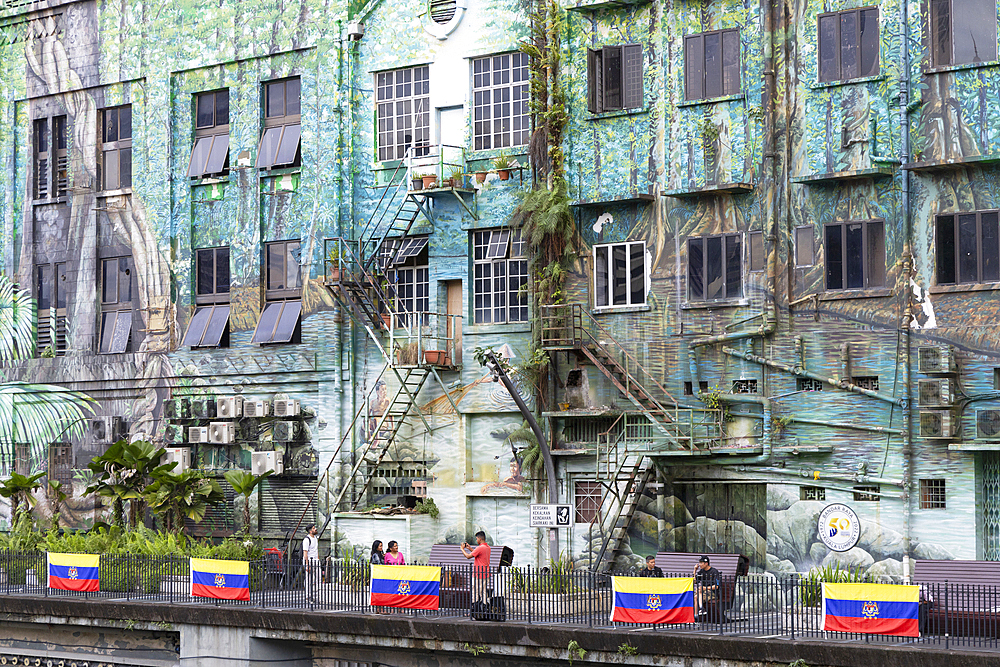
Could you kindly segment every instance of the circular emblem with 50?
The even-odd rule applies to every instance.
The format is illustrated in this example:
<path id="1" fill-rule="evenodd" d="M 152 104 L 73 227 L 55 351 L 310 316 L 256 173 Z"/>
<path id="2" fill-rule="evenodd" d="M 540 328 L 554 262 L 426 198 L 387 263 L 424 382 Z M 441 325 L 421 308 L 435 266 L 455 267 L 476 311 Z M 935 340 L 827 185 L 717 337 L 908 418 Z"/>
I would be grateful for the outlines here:
<path id="1" fill-rule="evenodd" d="M 830 550 L 840 552 L 846 551 L 852 548 L 858 543 L 861 532 L 860 520 L 855 512 L 845 504 L 835 503 L 825 507 L 819 516 L 818 525 L 818 534 L 821 540 Z"/>

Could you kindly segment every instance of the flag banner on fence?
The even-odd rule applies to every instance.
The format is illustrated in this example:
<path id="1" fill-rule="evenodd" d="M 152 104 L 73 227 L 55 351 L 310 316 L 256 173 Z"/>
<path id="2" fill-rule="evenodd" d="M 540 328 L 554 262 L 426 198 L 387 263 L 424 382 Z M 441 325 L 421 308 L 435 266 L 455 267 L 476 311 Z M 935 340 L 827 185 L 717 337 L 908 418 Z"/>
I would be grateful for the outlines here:
<path id="1" fill-rule="evenodd" d="M 693 578 L 654 578 L 613 576 L 612 583 L 614 598 L 611 622 L 663 624 L 694 623 L 694 605 Z"/>
<path id="2" fill-rule="evenodd" d="M 82 592 L 99 592 L 99 555 L 80 554 L 48 553 L 48 588 Z"/>
<path id="3" fill-rule="evenodd" d="M 919 601 L 919 586 L 863 583 L 822 583 L 824 630 L 832 631 L 919 637 L 918 617 Z"/>
<path id="4" fill-rule="evenodd" d="M 439 597 L 441 568 L 429 566 L 393 565 L 384 565 L 372 564 L 371 569 L 371 586 L 370 605 L 375 606 L 384 606 L 414 609 L 435 610 L 439 609 Z"/>
<path id="5" fill-rule="evenodd" d="M 249 562 L 243 561 L 219 560 L 190 558 L 191 578 L 191 596 L 219 599 L 250 601 L 249 581 Z"/>

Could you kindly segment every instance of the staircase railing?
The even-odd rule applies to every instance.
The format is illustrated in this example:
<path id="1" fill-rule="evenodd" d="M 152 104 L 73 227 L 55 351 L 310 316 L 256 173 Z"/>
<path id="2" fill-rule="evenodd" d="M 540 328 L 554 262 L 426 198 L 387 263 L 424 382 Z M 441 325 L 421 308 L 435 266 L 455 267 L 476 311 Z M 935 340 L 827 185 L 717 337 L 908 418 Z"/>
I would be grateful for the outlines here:
<path id="1" fill-rule="evenodd" d="M 358 238 L 362 244 L 368 244 L 374 241 L 387 213 L 393 209 L 392 202 L 394 202 L 402 191 L 404 199 L 407 195 L 411 171 L 411 147 L 407 147 L 402 158 L 393 171 L 376 204 L 375 208 L 364 227 L 360 231 Z M 384 233 L 373 246 L 369 255 L 365 257 L 365 248 L 359 245 L 359 250 L 364 268 L 368 269 L 378 256 L 378 250 L 388 233 Z M 386 197 L 391 190 L 392 194 L 386 204 Z M 400 170 L 404 170 L 404 176 L 400 177 Z"/>
<path id="2" fill-rule="evenodd" d="M 404 312 L 393 315 L 393 325 L 389 333 L 389 347 L 393 352 L 396 365 L 410 366 L 425 365 L 448 366 L 457 365 L 461 353 L 456 344 L 456 333 L 462 331 L 462 316 L 453 314 L 425 312 L 409 313 Z"/>

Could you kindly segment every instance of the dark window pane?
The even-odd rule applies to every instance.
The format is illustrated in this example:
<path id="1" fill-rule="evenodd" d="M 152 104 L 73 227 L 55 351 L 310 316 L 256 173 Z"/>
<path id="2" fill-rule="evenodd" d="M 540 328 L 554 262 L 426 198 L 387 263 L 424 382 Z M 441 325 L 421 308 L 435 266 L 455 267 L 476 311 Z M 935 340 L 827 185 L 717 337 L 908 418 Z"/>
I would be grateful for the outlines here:
<path id="1" fill-rule="evenodd" d="M 54 135 L 53 140 L 55 144 L 55 148 L 59 150 L 63 150 L 67 149 L 67 121 L 66 116 L 59 116 L 54 118 Z"/>
<path id="2" fill-rule="evenodd" d="M 842 236 L 842 225 L 830 225 L 826 227 L 826 237 L 825 248 L 827 271 L 827 289 L 834 290 L 843 289 L 843 259 Z"/>
<path id="3" fill-rule="evenodd" d="M 612 257 L 612 266 L 611 271 L 613 284 L 612 301 L 613 305 L 626 305 L 628 301 L 627 249 L 625 245 L 617 245 L 611 247 Z"/>
<path id="4" fill-rule="evenodd" d="M 197 273 L 196 290 L 198 295 L 209 295 L 214 293 L 214 263 L 215 255 L 214 250 L 211 249 L 197 250 Z"/>
<path id="5" fill-rule="evenodd" d="M 267 278 L 268 280 L 267 289 L 272 290 L 276 290 L 285 289 L 285 268 L 284 264 L 285 256 L 285 248 L 283 243 L 272 244 L 267 246 Z"/>
<path id="6" fill-rule="evenodd" d="M 939 216 L 937 220 L 936 241 L 937 284 L 954 284 L 956 279 L 955 243 L 954 216 Z"/>
<path id="7" fill-rule="evenodd" d="M 951 63 L 951 0 L 930 0 L 930 15 L 932 50 L 933 65 L 946 65 Z"/>
<path id="8" fill-rule="evenodd" d="M 104 186 L 104 190 L 115 190 L 121 188 L 120 171 L 120 158 L 118 149 L 103 152 Z"/>
<path id="9" fill-rule="evenodd" d="M 813 227 L 797 227 L 795 230 L 795 262 L 796 266 L 809 266 L 814 263 L 813 232 Z"/>
<path id="10" fill-rule="evenodd" d="M 723 33 L 723 77 L 724 95 L 732 95 L 737 94 L 741 91 L 740 54 L 740 31 L 731 30 Z"/>
<path id="11" fill-rule="evenodd" d="M 186 333 L 182 343 L 182 347 L 196 347 L 201 345 L 206 328 L 210 320 L 213 308 L 209 307 L 197 308 L 190 322 Z"/>
<path id="12" fill-rule="evenodd" d="M 750 271 L 759 271 L 765 269 L 765 254 L 763 233 L 758 231 L 756 232 L 751 232 L 749 236 L 750 244 Z"/>
<path id="13" fill-rule="evenodd" d="M 622 48 L 618 46 L 604 48 L 603 52 L 604 110 L 622 109 Z"/>
<path id="14" fill-rule="evenodd" d="M 609 287 L 608 279 L 609 275 L 608 270 L 608 249 L 607 245 L 596 248 L 595 284 L 596 296 L 596 305 L 600 307 L 609 305 L 608 297 Z"/>
<path id="15" fill-rule="evenodd" d="M 298 323 L 301 311 L 301 302 L 297 301 L 284 302 L 275 331 L 273 342 L 280 343 L 286 343 L 292 340 L 296 326 Z"/>
<path id="16" fill-rule="evenodd" d="M 230 271 L 229 260 L 230 252 L 228 247 L 216 249 L 215 254 L 216 286 L 216 293 L 224 294 L 230 292 Z"/>
<path id="17" fill-rule="evenodd" d="M 285 84 L 285 115 L 300 115 L 300 79 L 290 79 Z"/>
<path id="18" fill-rule="evenodd" d="M 131 112 L 131 106 L 124 106 L 119 109 L 119 122 L 118 139 L 119 141 L 131 139 L 132 137 Z"/>
<path id="19" fill-rule="evenodd" d="M 850 79 L 859 77 L 858 40 L 858 16 L 856 12 L 852 11 L 840 14 L 841 73 L 840 71 L 840 79 Z"/>
<path id="20" fill-rule="evenodd" d="M 703 281 L 704 272 L 703 249 L 703 243 L 702 239 L 690 239 L 688 246 L 688 282 L 690 298 L 700 300 L 704 298 Z"/>
<path id="21" fill-rule="evenodd" d="M 132 163 L 131 158 L 131 148 L 123 148 L 118 151 L 119 154 L 120 168 L 119 172 L 120 176 L 120 188 L 126 188 L 131 187 L 132 183 L 131 172 Z"/>
<path id="22" fill-rule="evenodd" d="M 953 0 L 953 10 L 956 5 L 961 9 L 952 13 L 953 29 L 952 41 L 954 50 L 953 64 L 961 64 L 993 61 L 997 59 L 997 17 L 995 0 Z"/>
<path id="23" fill-rule="evenodd" d="M 885 283 L 885 244 L 884 225 L 880 222 L 872 222 L 867 225 L 868 244 L 867 251 L 868 256 L 867 277 L 867 287 L 882 287 Z"/>
<path id="24" fill-rule="evenodd" d="M 208 128 L 215 125 L 215 93 L 202 94 L 197 96 L 196 128 Z"/>
<path id="25" fill-rule="evenodd" d="M 623 108 L 640 108 L 643 104 L 643 53 L 641 45 L 630 45 L 624 47 L 624 66 L 625 72 Z"/>
<path id="26" fill-rule="evenodd" d="M 282 306 L 282 302 L 269 303 L 262 312 L 253 336 L 251 342 L 255 344 L 268 343 L 273 341 L 274 331 Z"/>
<path id="27" fill-rule="evenodd" d="M 958 216 L 959 220 L 958 224 L 959 250 L 958 260 L 959 270 L 959 283 L 967 283 L 978 282 L 978 269 L 977 214 L 964 214 Z"/>
<path id="28" fill-rule="evenodd" d="M 588 105 L 589 109 L 593 114 L 602 111 L 603 99 L 602 80 L 603 82 L 601 51 L 597 50 L 588 50 Z"/>
<path id="29" fill-rule="evenodd" d="M 721 34 L 717 33 L 706 34 L 704 38 L 705 60 L 705 98 L 711 98 L 722 96 L 722 55 Z"/>
<path id="30" fill-rule="evenodd" d="M 99 352 L 104 353 L 110 352 L 117 315 L 116 311 L 102 313 L 101 334 Z"/>
<path id="31" fill-rule="evenodd" d="M 838 24 L 837 15 L 819 17 L 818 37 L 819 41 L 819 81 L 833 81 L 839 79 L 839 64 L 838 51 L 839 47 Z"/>
<path id="32" fill-rule="evenodd" d="M 266 117 L 271 118 L 285 115 L 285 86 L 284 82 L 269 83 L 266 88 Z"/>
<path id="33" fill-rule="evenodd" d="M 726 252 L 726 298 L 737 298 L 742 296 L 742 257 L 741 240 L 739 236 L 730 236 L 725 238 Z"/>
<path id="34" fill-rule="evenodd" d="M 36 279 L 37 307 L 38 311 L 45 310 L 52 308 L 52 300 L 51 298 L 52 286 L 51 265 L 45 264 L 36 267 L 37 272 Z"/>
<path id="35" fill-rule="evenodd" d="M 981 214 L 981 228 L 982 232 L 981 253 L 981 282 L 995 282 L 1000 280 L 1000 246 L 1000 237 L 998 237 L 998 214 L 994 212 Z"/>
<path id="36" fill-rule="evenodd" d="M 722 237 L 712 237 L 705 239 L 705 281 L 706 285 L 705 296 L 706 300 L 721 298 L 725 295 L 724 288 Z"/>
<path id="37" fill-rule="evenodd" d="M 859 75 L 865 77 L 878 75 L 879 69 L 879 36 L 878 9 L 867 9 L 860 12 L 860 33 L 861 65 Z"/>
<path id="38" fill-rule="evenodd" d="M 299 242 L 289 242 L 285 244 L 286 252 L 285 262 L 286 276 L 285 289 L 297 289 L 301 287 L 301 266 L 300 261 L 301 247 Z"/>
<path id="39" fill-rule="evenodd" d="M 117 260 L 104 260 L 102 266 L 102 303 L 118 303 L 118 295 Z"/>
<path id="40" fill-rule="evenodd" d="M 228 125 L 229 121 L 229 91 L 227 89 L 215 92 L 215 125 Z"/>
<path id="41" fill-rule="evenodd" d="M 704 43 L 701 36 L 685 37 L 685 74 L 686 96 L 688 100 L 704 99 L 703 69 L 704 65 Z"/>
<path id="42" fill-rule="evenodd" d="M 44 119 L 39 119 L 34 122 L 36 141 L 37 152 L 48 152 L 48 122 Z"/>
<path id="43" fill-rule="evenodd" d="M 55 279 L 56 307 L 64 310 L 67 306 L 68 287 L 66 267 L 66 263 L 58 263 L 56 266 Z"/>
<path id="44" fill-rule="evenodd" d="M 633 306 L 645 303 L 645 252 L 644 245 L 640 243 L 635 243 L 630 245 L 630 273 L 631 295 L 630 302 Z"/>
<path id="45" fill-rule="evenodd" d="M 104 111 L 103 138 L 103 143 L 114 142 L 118 140 L 118 130 L 119 126 L 118 119 L 118 109 L 108 109 Z"/>
<path id="46" fill-rule="evenodd" d="M 212 313 L 202 340 L 202 346 L 218 347 L 228 323 L 230 312 L 230 306 L 226 305 L 220 305 L 212 308 Z"/>
<path id="47" fill-rule="evenodd" d="M 846 288 L 851 289 L 864 288 L 863 261 L 863 241 L 864 225 L 860 223 L 846 224 L 846 247 L 845 251 L 846 279 Z"/>

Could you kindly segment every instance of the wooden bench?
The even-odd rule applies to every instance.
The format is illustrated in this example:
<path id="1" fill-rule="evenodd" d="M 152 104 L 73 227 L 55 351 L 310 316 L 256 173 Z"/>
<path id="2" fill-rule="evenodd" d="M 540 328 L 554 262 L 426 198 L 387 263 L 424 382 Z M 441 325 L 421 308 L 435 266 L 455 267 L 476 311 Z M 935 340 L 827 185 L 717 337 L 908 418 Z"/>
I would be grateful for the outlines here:
<path id="1" fill-rule="evenodd" d="M 428 564 L 446 567 L 442 572 L 439 607 L 444 608 L 470 609 L 470 596 L 470 577 L 473 560 L 465 558 L 460 545 L 452 544 L 434 544 L 431 548 Z M 499 545 L 491 545 L 490 560 L 490 573 L 496 572 L 499 567 L 503 551 L 506 547 Z"/>
<path id="2" fill-rule="evenodd" d="M 690 577 L 702 556 L 707 555 L 710 559 L 710 565 L 720 572 L 721 582 L 715 599 L 706 601 L 707 621 L 712 622 L 721 622 L 732 605 L 735 591 L 736 578 L 747 573 L 748 559 L 740 554 L 715 554 L 664 552 L 657 552 L 654 563 L 663 571 L 665 577 L 675 576 Z"/>
<path id="3" fill-rule="evenodd" d="M 921 601 L 919 613 L 920 632 L 958 636 L 1000 637 L 1000 562 L 992 561 L 957 560 L 915 560 L 913 582 L 921 586 Z"/>

